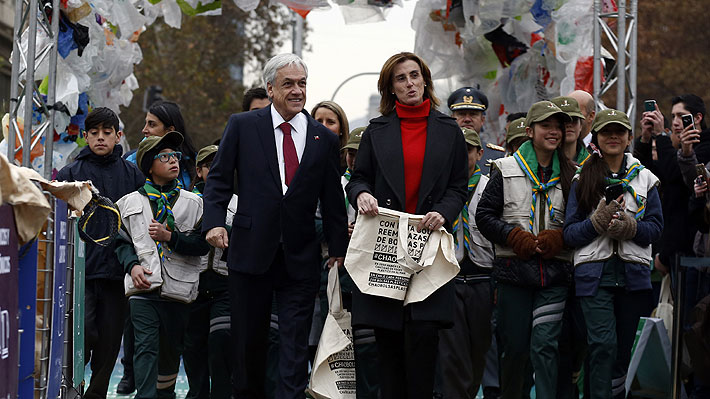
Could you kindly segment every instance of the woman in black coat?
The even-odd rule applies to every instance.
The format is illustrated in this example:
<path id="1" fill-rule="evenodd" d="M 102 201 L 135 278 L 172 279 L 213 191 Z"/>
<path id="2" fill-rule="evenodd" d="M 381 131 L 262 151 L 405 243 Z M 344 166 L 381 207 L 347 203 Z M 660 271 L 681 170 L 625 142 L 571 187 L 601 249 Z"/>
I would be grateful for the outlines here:
<path id="1" fill-rule="evenodd" d="M 437 111 L 438 100 L 434 95 L 430 71 L 421 58 L 411 53 L 401 53 L 393 56 L 384 64 L 378 82 L 378 89 L 381 95 L 380 110 L 383 116 L 373 119 L 363 134 L 351 180 L 346 189 L 350 203 L 356 204 L 360 214 L 377 215 L 379 206 L 424 216 L 418 227 L 435 230 L 442 226 L 450 230 L 451 224 L 463 208 L 467 193 L 467 148 L 461 130 L 453 119 Z M 405 306 L 401 301 L 362 293 L 356 290 L 353 294 L 353 324 L 374 327 L 382 373 L 382 398 L 432 398 L 438 342 L 438 329 L 453 324 L 454 283 L 449 282 L 423 301 Z"/>

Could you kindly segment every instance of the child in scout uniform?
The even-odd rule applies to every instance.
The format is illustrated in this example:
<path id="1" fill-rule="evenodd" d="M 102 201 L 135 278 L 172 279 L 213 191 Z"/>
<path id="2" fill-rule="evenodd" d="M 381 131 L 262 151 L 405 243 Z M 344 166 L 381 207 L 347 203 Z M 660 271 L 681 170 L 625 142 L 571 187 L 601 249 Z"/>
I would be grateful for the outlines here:
<path id="1" fill-rule="evenodd" d="M 570 118 L 550 101 L 541 101 L 531 106 L 526 119 L 526 132 L 530 138 L 511 156 L 494 161 L 490 179 L 478 204 L 475 221 L 483 236 L 495 244 L 496 257 L 493 262 L 493 275 L 497 288 L 497 326 L 502 345 L 501 374 L 502 397 L 519 399 L 523 394 L 525 375 L 521 370 L 530 358 L 535 374 L 536 393 L 538 398 L 556 398 L 557 344 L 568 288 L 571 278 L 571 253 L 564 248 L 562 233 L 565 204 L 574 170 L 573 166 L 564 155 L 564 122 Z"/>
<path id="2" fill-rule="evenodd" d="M 183 359 L 190 388 L 186 396 L 187 399 L 209 398 L 216 399 L 229 399 L 232 393 L 231 380 L 232 365 L 230 358 L 231 350 L 230 316 L 231 314 L 228 287 L 228 269 L 225 261 L 221 259 L 223 254 L 223 249 L 210 247 L 208 254 L 202 257 L 197 300 L 190 304 L 189 320 L 185 336 L 185 348 Z M 192 192 L 202 197 L 205 183 L 212 162 L 218 149 L 217 145 L 211 145 L 201 149 L 196 156 L 196 178 L 193 184 Z M 235 194 L 228 205 L 226 225 L 230 231 L 232 219 L 236 212 L 237 198 Z"/>
<path id="3" fill-rule="evenodd" d="M 469 170 L 468 195 L 464 208 L 452 225 L 452 231 L 456 248 L 456 255 L 461 271 L 455 279 L 456 300 L 454 326 L 450 329 L 439 330 L 439 354 L 441 387 L 444 398 L 473 398 L 478 392 L 486 363 L 485 357 L 491 343 L 492 291 L 490 278 L 494 255 L 493 244 L 482 236 L 476 225 L 475 218 L 476 208 L 488 181 L 488 177 L 481 174 L 481 170 L 478 164 L 484 153 L 478 133 L 474 129 L 462 128 L 467 145 Z"/>
<path id="4" fill-rule="evenodd" d="M 571 97 L 560 96 L 552 99 L 551 101 L 570 117 L 573 121 L 565 123 L 565 134 L 566 134 L 564 151 L 567 158 L 577 165 L 581 165 L 585 160 L 589 154 L 581 136 L 582 126 L 585 120 L 584 116 L 581 112 L 578 101 Z"/>
<path id="5" fill-rule="evenodd" d="M 574 247 L 574 275 L 576 294 L 580 299 L 585 321 L 589 347 L 589 370 L 591 398 L 624 398 L 626 375 L 639 318 L 648 314 L 652 300 L 652 290 L 650 277 L 651 243 L 660 239 L 663 227 L 662 211 L 657 187 L 659 179 L 625 150 L 632 140 L 631 125 L 627 116 L 621 111 L 609 109 L 597 113 L 592 126 L 591 155 L 575 176 L 568 203 L 564 234 L 565 242 Z M 606 198 L 606 193 L 617 198 Z"/>
<path id="6" fill-rule="evenodd" d="M 572 284 L 567 299 L 563 321 L 562 331 L 559 342 L 559 348 L 558 399 L 565 399 L 578 396 L 577 385 L 586 354 L 586 336 L 584 326 L 584 320 L 580 305 L 574 293 L 574 284 Z M 550 100 L 571 118 L 571 122 L 565 122 L 565 155 L 577 166 L 582 165 L 589 155 L 581 136 L 582 126 L 586 117 L 581 113 L 578 101 L 571 97 L 560 96 Z"/>
<path id="7" fill-rule="evenodd" d="M 526 127 L 525 123 L 526 119 L 521 117 L 510 122 L 506 130 L 506 134 L 505 138 L 507 155 L 510 156 L 515 153 L 522 143 L 529 140 L 529 138 L 526 132 Z"/>
<path id="8" fill-rule="evenodd" d="M 141 142 L 137 151 L 137 164 L 147 178 L 144 185 L 136 191 L 121 198 L 117 203 L 122 219 L 122 230 L 117 244 L 116 253 L 126 273 L 124 285 L 129 301 L 130 316 L 134 327 L 135 348 L 133 361 L 135 382 L 137 390 L 136 398 L 174 397 L 174 388 L 178 372 L 189 308 L 188 304 L 197 298 L 200 264 L 200 256 L 207 254 L 209 246 L 201 234 L 202 200 L 198 195 L 178 188 L 179 161 L 182 154 L 176 150 L 182 142 L 182 134 L 172 131 L 163 136 L 150 136 Z"/>

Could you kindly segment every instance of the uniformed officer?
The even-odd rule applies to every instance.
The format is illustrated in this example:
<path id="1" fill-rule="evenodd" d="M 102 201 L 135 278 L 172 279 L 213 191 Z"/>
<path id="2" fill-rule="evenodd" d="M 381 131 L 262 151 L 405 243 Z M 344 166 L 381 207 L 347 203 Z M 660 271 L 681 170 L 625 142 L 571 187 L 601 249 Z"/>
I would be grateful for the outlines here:
<path id="1" fill-rule="evenodd" d="M 475 214 L 478 202 L 488 181 L 488 176 L 482 175 L 478 162 L 483 156 L 482 144 L 478 132 L 464 127 L 463 131 L 468 150 L 469 164 L 468 198 L 463 209 L 452 225 L 452 232 L 456 246 L 456 255 L 461 271 L 455 278 L 455 287 L 456 293 L 454 326 L 450 329 L 444 329 L 439 331 L 439 358 L 441 370 L 441 387 L 444 398 L 475 398 L 481 382 L 486 364 L 486 357 L 491 341 L 491 322 L 493 303 L 491 280 L 491 272 L 494 255 L 493 244 L 482 236 L 475 223 Z"/>
<path id="2" fill-rule="evenodd" d="M 471 129 L 477 133 L 480 141 L 480 155 L 479 160 L 483 158 L 484 148 L 484 144 L 480 137 L 486 117 L 486 112 L 489 103 L 487 97 L 481 90 L 471 87 L 462 87 L 453 92 L 448 98 L 447 103 L 452 115 L 456 120 L 458 125 L 463 129 Z M 484 394 L 488 395 L 497 396 L 497 392 L 499 388 L 498 377 L 498 357 L 495 336 L 493 336 L 492 341 L 489 340 L 490 352 L 487 356 L 487 361 L 484 362 L 485 370 L 483 378 Z M 480 333 L 478 335 L 491 337 L 491 328 L 488 326 L 477 327 Z M 481 173 L 487 176 L 489 166 L 482 162 Z M 495 159 L 501 155 L 489 151 L 489 152 Z M 441 384 L 446 384 L 442 376 Z M 491 160 L 487 161 L 490 165 Z"/>
<path id="3" fill-rule="evenodd" d="M 462 87 L 452 93 L 448 99 L 447 104 L 453 116 L 456 120 L 458 125 L 462 128 L 468 128 L 480 133 L 485 122 L 485 113 L 489 104 L 487 98 L 483 92 L 472 87 Z"/>

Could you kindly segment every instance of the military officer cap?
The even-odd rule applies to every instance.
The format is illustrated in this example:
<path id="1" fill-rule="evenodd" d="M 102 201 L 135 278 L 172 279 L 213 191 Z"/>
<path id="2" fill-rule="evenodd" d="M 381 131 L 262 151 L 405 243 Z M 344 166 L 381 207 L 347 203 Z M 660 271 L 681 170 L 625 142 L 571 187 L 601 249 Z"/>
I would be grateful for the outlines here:
<path id="1" fill-rule="evenodd" d="M 453 92 L 449 97 L 447 103 L 448 106 L 451 111 L 462 110 L 473 110 L 486 111 L 488 104 L 488 100 L 485 94 L 479 90 L 475 89 L 472 87 L 463 87 Z"/>

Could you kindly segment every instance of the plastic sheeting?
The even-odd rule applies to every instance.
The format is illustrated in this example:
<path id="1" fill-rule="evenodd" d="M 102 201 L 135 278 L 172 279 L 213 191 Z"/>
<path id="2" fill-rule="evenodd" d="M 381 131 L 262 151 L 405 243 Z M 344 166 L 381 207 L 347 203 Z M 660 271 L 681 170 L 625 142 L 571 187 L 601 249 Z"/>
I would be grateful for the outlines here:
<path id="1" fill-rule="evenodd" d="M 576 89 L 592 90 L 592 43 L 593 13 L 591 0 L 462 0 L 460 6 L 455 1 L 435 0 L 418 0 L 411 26 L 416 30 L 415 52 L 425 60 L 431 69 L 439 90 L 444 86 L 447 92 L 438 92 L 439 98 L 447 98 L 450 92 L 461 86 L 478 86 L 488 96 L 489 106 L 482 136 L 484 142 L 504 143 L 503 127 L 508 113 L 527 111 L 534 102 L 566 94 Z M 603 6 L 608 12 L 616 8 L 615 0 L 603 0 Z"/>

